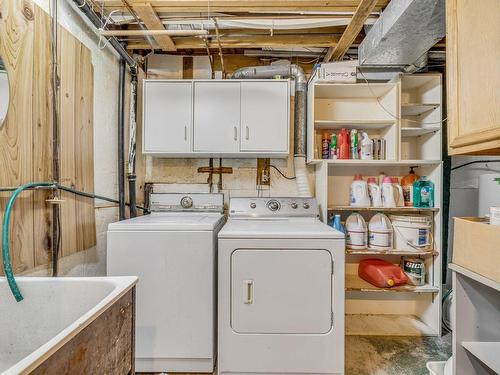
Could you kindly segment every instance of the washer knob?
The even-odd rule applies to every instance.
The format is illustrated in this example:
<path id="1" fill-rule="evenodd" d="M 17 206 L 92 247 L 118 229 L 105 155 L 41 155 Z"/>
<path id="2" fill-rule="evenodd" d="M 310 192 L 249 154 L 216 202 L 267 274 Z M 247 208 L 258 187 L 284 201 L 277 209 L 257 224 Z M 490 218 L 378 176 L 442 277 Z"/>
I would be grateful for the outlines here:
<path id="1" fill-rule="evenodd" d="M 292 209 L 297 209 L 298 207 L 297 203 L 296 202 L 292 202 L 291 205 Z"/>
<path id="2" fill-rule="evenodd" d="M 254 209 L 256 208 L 256 203 L 252 202 L 250 205 L 251 208 Z"/>
<path id="3" fill-rule="evenodd" d="M 279 210 L 280 206 L 279 202 L 275 200 L 272 200 L 267 203 L 267 207 L 272 211 L 276 211 Z"/>
<path id="4" fill-rule="evenodd" d="M 309 203 L 305 202 L 303 204 L 303 208 L 305 209 L 309 209 L 310 207 Z"/>
<path id="5" fill-rule="evenodd" d="M 182 198 L 180 203 L 183 208 L 187 209 L 192 207 L 193 205 L 193 201 L 191 197 L 187 196 L 186 196 Z"/>

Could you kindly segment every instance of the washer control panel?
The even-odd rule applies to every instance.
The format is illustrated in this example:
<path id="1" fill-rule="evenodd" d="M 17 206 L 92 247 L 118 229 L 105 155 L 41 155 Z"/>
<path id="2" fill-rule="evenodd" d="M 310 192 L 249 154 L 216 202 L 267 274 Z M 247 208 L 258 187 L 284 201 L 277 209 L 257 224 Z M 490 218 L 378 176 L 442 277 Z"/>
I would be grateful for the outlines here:
<path id="1" fill-rule="evenodd" d="M 229 216 L 234 217 L 319 217 L 319 209 L 316 200 L 313 198 L 283 198 L 279 197 L 275 198 L 262 198 L 231 198 L 229 208 Z"/>

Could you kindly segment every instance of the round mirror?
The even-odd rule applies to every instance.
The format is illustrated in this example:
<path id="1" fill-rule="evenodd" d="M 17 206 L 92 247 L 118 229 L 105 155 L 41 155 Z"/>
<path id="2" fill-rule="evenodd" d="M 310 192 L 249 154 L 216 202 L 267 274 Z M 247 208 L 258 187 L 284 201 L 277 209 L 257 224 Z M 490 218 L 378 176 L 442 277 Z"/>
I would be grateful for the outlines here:
<path id="1" fill-rule="evenodd" d="M 2 59 L 0 56 L 0 128 L 2 128 L 7 114 L 9 103 L 9 85 L 7 73 Z"/>

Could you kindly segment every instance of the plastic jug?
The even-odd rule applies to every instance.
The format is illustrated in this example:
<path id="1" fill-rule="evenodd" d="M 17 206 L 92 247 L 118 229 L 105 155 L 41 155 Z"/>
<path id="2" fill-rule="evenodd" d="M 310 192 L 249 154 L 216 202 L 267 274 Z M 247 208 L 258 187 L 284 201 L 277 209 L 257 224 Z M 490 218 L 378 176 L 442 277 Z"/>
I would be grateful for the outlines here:
<path id="1" fill-rule="evenodd" d="M 351 184 L 350 193 L 350 205 L 354 207 L 370 207 L 370 199 L 368 191 L 368 187 L 367 182 L 363 180 L 361 174 L 356 174 L 353 181 Z"/>
<path id="2" fill-rule="evenodd" d="M 414 206 L 420 208 L 430 208 L 434 207 L 434 184 L 428 180 L 426 176 L 422 176 L 420 179 L 415 182 L 413 186 L 413 190 Z"/>
<path id="3" fill-rule="evenodd" d="M 399 183 L 399 179 L 397 177 L 393 177 L 392 181 L 395 189 L 396 199 L 396 203 L 397 207 L 404 207 L 404 197 L 402 187 Z"/>
<path id="4" fill-rule="evenodd" d="M 368 227 L 369 232 L 368 239 L 368 246 L 370 249 L 381 250 L 393 250 L 393 232 L 392 223 L 386 215 L 382 213 L 378 213 L 370 219 Z"/>
<path id="5" fill-rule="evenodd" d="M 373 285 L 382 288 L 388 288 L 405 284 L 408 282 L 408 278 L 400 267 L 381 259 L 365 259 L 360 262 L 358 268 L 358 276 Z"/>
<path id="6" fill-rule="evenodd" d="M 414 167 L 410 167 L 410 169 L 409 174 L 403 177 L 401 181 L 401 184 L 403 192 L 404 198 L 404 202 L 405 206 L 410 207 L 414 206 L 413 205 L 413 186 L 414 182 L 418 179 L 418 177 L 414 171 Z"/>
<path id="7" fill-rule="evenodd" d="M 346 128 L 342 128 L 341 132 L 339 133 L 339 137 L 338 142 L 339 146 L 338 158 L 341 159 L 349 159 L 349 152 L 350 144 L 349 133 Z"/>
<path id="8" fill-rule="evenodd" d="M 362 132 L 362 136 L 363 138 L 361 142 L 361 146 L 360 157 L 363 160 L 372 160 L 373 158 L 373 143 L 366 132 Z"/>
<path id="9" fill-rule="evenodd" d="M 382 195 L 381 188 L 376 181 L 376 177 L 369 177 L 368 180 L 368 184 L 369 194 L 371 201 L 371 205 L 374 207 L 382 207 Z"/>
<path id="10" fill-rule="evenodd" d="M 382 187 L 382 195 L 383 207 L 391 208 L 396 207 L 397 207 L 397 202 L 396 191 L 392 181 L 391 177 L 386 176 L 383 180 Z"/>
<path id="11" fill-rule="evenodd" d="M 346 230 L 347 234 L 346 241 L 346 247 L 350 249 L 366 249 L 368 240 L 367 235 L 367 228 L 366 223 L 364 219 L 360 214 L 356 213 L 352 213 L 346 220 Z"/>

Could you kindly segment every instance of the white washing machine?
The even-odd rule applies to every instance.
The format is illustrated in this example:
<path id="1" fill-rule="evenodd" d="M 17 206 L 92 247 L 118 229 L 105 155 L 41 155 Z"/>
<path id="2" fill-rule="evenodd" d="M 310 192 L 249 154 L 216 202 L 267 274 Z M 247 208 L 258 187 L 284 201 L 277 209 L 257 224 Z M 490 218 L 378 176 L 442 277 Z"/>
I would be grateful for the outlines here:
<path id="1" fill-rule="evenodd" d="M 135 275 L 139 277 L 136 294 L 136 372 L 213 372 L 216 344 L 216 266 L 217 234 L 224 223 L 222 194 L 150 194 L 151 214 L 110 224 L 108 228 L 107 247 L 107 273 L 112 276 Z"/>
<path id="2" fill-rule="evenodd" d="M 316 200 L 311 198 L 233 198 L 230 202 L 230 209 L 228 222 L 219 233 L 218 267 L 218 374 L 344 374 L 344 235 L 319 220 L 319 212 Z"/>

